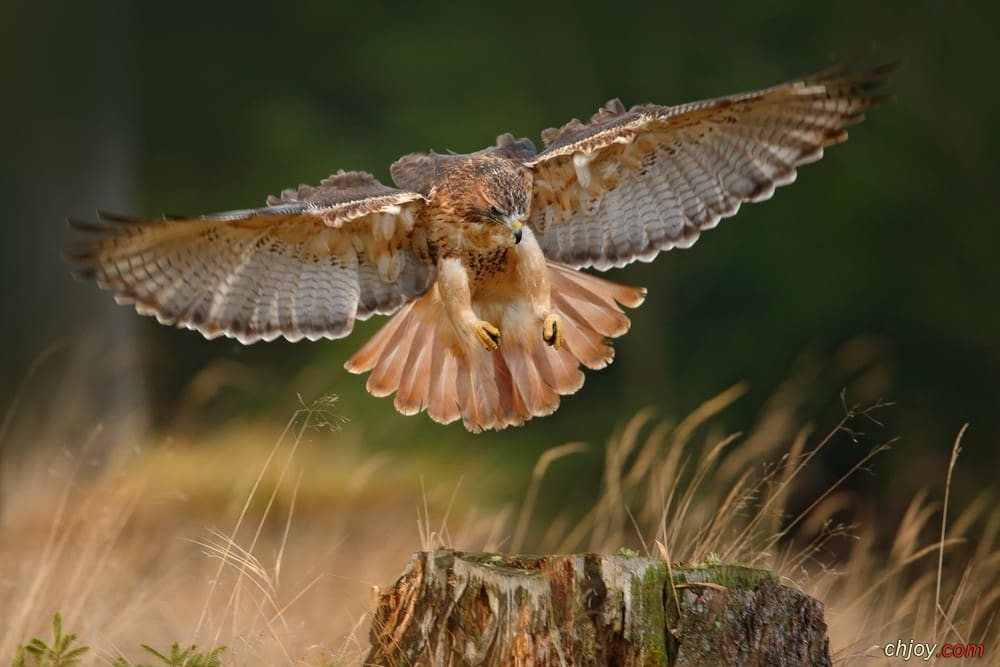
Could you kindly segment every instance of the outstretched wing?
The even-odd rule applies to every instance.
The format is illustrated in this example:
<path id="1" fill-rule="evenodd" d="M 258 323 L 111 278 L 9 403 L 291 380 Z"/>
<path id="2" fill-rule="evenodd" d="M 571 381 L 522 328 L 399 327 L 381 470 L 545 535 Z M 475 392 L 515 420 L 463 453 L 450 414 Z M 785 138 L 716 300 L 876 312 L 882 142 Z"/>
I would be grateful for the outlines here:
<path id="1" fill-rule="evenodd" d="M 863 112 L 881 103 L 880 87 L 891 66 L 851 74 L 835 70 L 756 92 L 670 107 L 647 105 L 626 110 L 618 100 L 612 100 L 585 124 L 575 119 L 560 129 L 546 130 L 542 135 L 547 148 L 527 164 L 534 172 L 534 189 L 530 222 L 546 256 L 576 267 L 617 268 L 636 260 L 650 261 L 662 250 L 693 245 L 702 230 L 714 227 L 721 219 L 735 214 L 742 202 L 767 200 L 778 186 L 794 181 L 797 166 L 822 158 L 823 147 L 846 140 L 845 127 L 863 119 Z"/>
<path id="2" fill-rule="evenodd" d="M 435 276 L 421 229 L 415 229 L 415 211 L 425 203 L 421 194 L 384 186 L 367 173 L 341 172 L 323 181 L 319 187 L 302 186 L 268 199 L 268 206 L 185 219 L 132 220 L 101 213 L 100 223 L 71 222 L 73 226 L 92 235 L 67 255 L 77 266 L 79 276 L 96 278 L 101 287 L 115 291 L 118 303 L 134 303 L 138 313 L 155 315 L 160 322 L 198 330 L 208 338 L 225 335 L 246 343 L 283 337 L 290 340 L 346 337 L 352 330 L 355 320 L 392 312 L 427 289 Z"/>

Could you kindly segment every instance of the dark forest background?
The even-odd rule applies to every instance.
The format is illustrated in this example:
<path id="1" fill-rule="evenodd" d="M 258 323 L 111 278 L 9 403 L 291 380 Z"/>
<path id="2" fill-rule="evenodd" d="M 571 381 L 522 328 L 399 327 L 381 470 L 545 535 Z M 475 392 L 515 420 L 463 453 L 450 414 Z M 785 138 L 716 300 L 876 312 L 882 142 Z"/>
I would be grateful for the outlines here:
<path id="1" fill-rule="evenodd" d="M 296 2 L 38 3 L 8 0 L 0 11 L 0 130 L 2 134 L 0 283 L 0 407 L 11 405 L 34 360 L 56 340 L 67 344 L 43 364 L 55 382 L 71 367 L 87 369 L 73 396 L 85 408 L 66 428 L 85 430 L 93 421 L 138 416 L 148 434 L 191 432 L 252 415 L 284 420 L 303 401 L 336 392 L 339 410 L 374 448 L 419 448 L 453 457 L 488 455 L 514 466 L 521 481 L 540 451 L 565 441 L 588 440 L 599 447 L 567 466 L 561 487 L 582 479 L 600 480 L 600 444 L 638 410 L 651 406 L 663 418 L 678 418 L 734 383 L 747 381 L 750 393 L 725 415 L 729 429 L 745 428 L 777 392 L 804 420 L 830 426 L 843 412 L 841 400 L 892 400 L 872 438 L 900 438 L 861 485 L 891 518 L 915 489 L 942 485 L 952 440 L 963 423 L 970 422 L 956 492 L 970 495 L 995 481 L 1000 464 L 1000 344 L 997 195 L 1000 95 L 995 84 L 997 6 L 988 3 L 882 2 L 575 3 L 558 7 L 537 2 L 469 3 Z M 340 168 L 368 170 L 387 183 L 389 163 L 411 151 L 476 151 L 507 130 L 538 141 L 541 129 L 591 115 L 607 98 L 668 104 L 759 88 L 860 55 L 863 62 L 903 61 L 890 86 L 896 100 L 877 112 L 767 203 L 748 205 L 693 247 L 611 275 L 650 288 L 612 367 L 594 374 L 554 415 L 514 430 L 479 436 L 395 413 L 389 400 L 371 398 L 341 364 L 381 322 L 369 322 L 344 341 L 252 346 L 166 329 L 119 306 L 92 284 L 74 283 L 59 255 L 73 239 L 64 217 L 91 218 L 96 208 L 135 214 L 194 213 L 252 206 L 289 185 L 315 182 Z M 832 480 L 855 454 L 832 451 L 824 464 Z"/>

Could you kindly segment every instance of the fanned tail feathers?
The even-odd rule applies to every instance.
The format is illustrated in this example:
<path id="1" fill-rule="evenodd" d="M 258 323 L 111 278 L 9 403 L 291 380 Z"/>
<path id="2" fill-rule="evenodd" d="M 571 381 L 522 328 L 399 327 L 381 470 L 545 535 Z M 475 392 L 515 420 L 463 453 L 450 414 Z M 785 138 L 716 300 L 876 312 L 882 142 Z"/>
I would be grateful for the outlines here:
<path id="1" fill-rule="evenodd" d="M 394 406 L 403 414 L 414 414 L 424 409 L 436 422 L 449 423 L 461 418 L 466 428 L 474 432 L 521 424 L 535 416 L 549 415 L 559 406 L 560 396 L 577 392 L 585 380 L 579 365 L 598 370 L 611 362 L 614 354 L 610 339 L 623 335 L 630 324 L 618 304 L 635 309 L 643 302 L 645 289 L 621 285 L 550 262 L 548 266 L 552 308 L 561 318 L 565 345 L 558 351 L 542 342 L 541 325 L 524 304 L 510 303 L 479 315 L 500 327 L 502 337 L 498 351 L 490 353 L 459 338 L 446 317 L 436 285 L 423 296 L 402 308 L 344 366 L 353 373 L 371 372 L 366 387 L 374 396 L 386 396 L 395 392 Z"/>

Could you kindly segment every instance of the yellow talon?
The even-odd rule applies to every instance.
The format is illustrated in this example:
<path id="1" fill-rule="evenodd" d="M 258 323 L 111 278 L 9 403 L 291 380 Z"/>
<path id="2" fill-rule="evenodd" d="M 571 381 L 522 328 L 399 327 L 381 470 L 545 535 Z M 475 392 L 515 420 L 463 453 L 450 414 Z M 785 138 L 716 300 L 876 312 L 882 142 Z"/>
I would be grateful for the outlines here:
<path id="1" fill-rule="evenodd" d="M 500 337 L 500 331 L 494 326 L 488 322 L 480 320 L 473 327 L 474 333 L 477 339 L 486 351 L 491 352 L 498 348 Z"/>
<path id="2" fill-rule="evenodd" d="M 564 342 L 561 325 L 561 321 L 558 315 L 550 314 L 545 317 L 543 324 L 543 341 L 557 350 L 561 348 Z"/>

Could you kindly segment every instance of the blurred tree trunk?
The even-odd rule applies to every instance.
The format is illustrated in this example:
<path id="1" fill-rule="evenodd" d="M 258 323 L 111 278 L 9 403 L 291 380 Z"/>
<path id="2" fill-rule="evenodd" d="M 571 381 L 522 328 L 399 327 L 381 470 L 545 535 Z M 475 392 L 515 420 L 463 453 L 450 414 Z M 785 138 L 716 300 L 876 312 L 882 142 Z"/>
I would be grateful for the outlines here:
<path id="1" fill-rule="evenodd" d="M 10 131 L 4 162 L 0 167 L 0 195 L 5 203 L 5 260 L 0 265 L 4 296 L 0 301 L 0 320 L 8 324 L 0 336 L 5 353 L 0 361 L 0 407 L 11 407 L 19 387 L 28 379 L 27 398 L 45 397 L 43 406 L 21 405 L 19 414 L 29 434 L 9 433 L 0 448 L 34 448 L 41 442 L 76 445 L 101 422 L 105 434 L 91 445 L 92 456 L 116 441 L 134 441 L 147 425 L 145 384 L 141 372 L 142 354 L 130 344 L 135 316 L 90 285 L 74 285 L 62 253 L 78 238 L 67 229 L 65 217 L 92 218 L 97 207 L 126 213 L 133 210 L 137 126 L 135 118 L 131 4 L 123 0 L 94 3 L 59 3 L 52 5 L 15 1 L 0 8 L 0 73 L 9 103 L 0 106 L 0 128 Z M 28 369 L 51 348 L 58 349 L 32 379 Z"/>
<path id="2" fill-rule="evenodd" d="M 366 665 L 619 665 L 830 665 L 822 604 L 799 591 L 778 584 L 770 572 L 728 565 L 668 569 L 665 561 L 649 558 L 595 555 L 511 556 L 443 551 L 416 553 L 395 586 L 381 594 L 370 634 L 371 648 Z"/>

